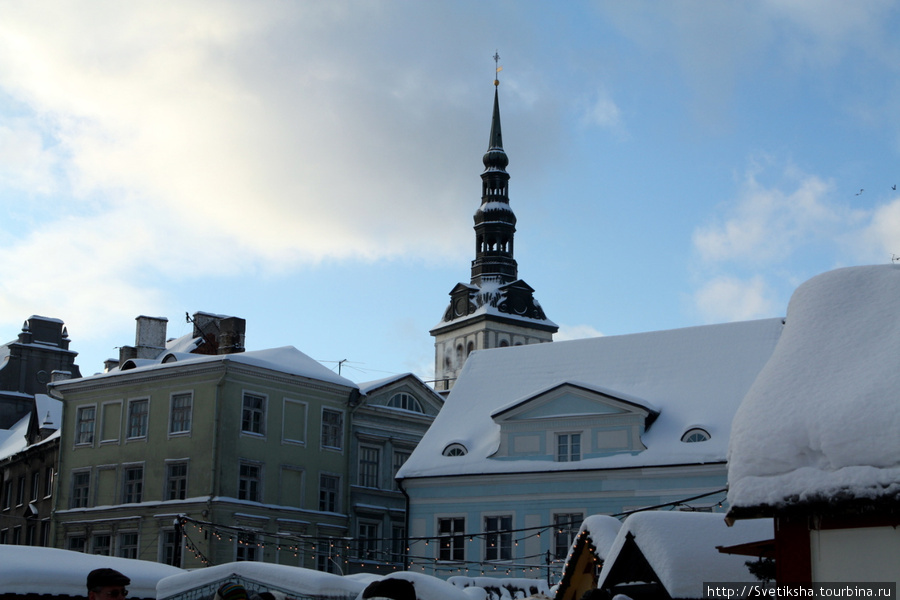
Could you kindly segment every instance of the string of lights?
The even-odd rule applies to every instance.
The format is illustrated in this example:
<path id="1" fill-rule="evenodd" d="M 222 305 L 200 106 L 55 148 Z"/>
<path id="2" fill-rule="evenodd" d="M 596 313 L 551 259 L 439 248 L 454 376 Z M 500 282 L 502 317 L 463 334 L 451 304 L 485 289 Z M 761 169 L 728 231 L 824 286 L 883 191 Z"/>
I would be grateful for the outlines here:
<path id="1" fill-rule="evenodd" d="M 432 543 L 445 550 L 454 544 L 484 540 L 486 548 L 494 549 L 518 547 L 521 542 L 536 538 L 549 531 L 569 535 L 581 527 L 581 521 L 572 520 L 521 528 L 411 537 L 404 540 L 393 538 L 369 538 L 361 539 L 345 536 L 326 536 L 287 532 L 265 532 L 254 528 L 205 521 L 182 515 L 178 519 L 185 549 L 203 564 L 210 564 L 208 559 L 188 532 L 187 525 L 196 528 L 198 534 L 237 543 L 239 547 L 262 550 L 273 546 L 277 552 L 288 552 L 302 560 L 316 560 L 321 554 L 337 564 L 347 564 L 351 561 L 389 570 L 410 569 L 430 570 L 441 573 L 502 572 L 508 574 L 520 570 L 526 574 L 558 567 L 562 561 L 553 559 L 550 552 L 515 557 L 515 563 L 508 560 L 449 560 L 445 557 L 410 554 L 411 547 L 417 542 L 424 543 L 421 547 L 427 547 Z M 726 492 L 726 488 L 673 501 L 614 514 L 609 516 L 620 518 L 639 512 L 664 508 L 691 507 L 688 503 Z M 527 562 L 543 559 L 544 565 Z M 526 534 L 512 539 L 512 534 Z"/>

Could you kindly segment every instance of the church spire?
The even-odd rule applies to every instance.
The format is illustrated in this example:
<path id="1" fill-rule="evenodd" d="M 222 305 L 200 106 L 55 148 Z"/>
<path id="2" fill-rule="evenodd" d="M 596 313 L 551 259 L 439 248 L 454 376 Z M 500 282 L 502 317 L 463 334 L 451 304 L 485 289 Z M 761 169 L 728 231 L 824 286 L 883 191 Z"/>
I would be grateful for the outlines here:
<path id="1" fill-rule="evenodd" d="M 483 156 L 484 171 L 481 175 L 482 181 L 482 193 L 481 204 L 474 216 L 476 239 L 476 255 L 471 267 L 471 284 L 478 285 L 487 282 L 508 283 L 518 279 L 517 264 L 513 256 L 516 218 L 509 205 L 508 188 L 509 174 L 505 171 L 509 161 L 503 147 L 499 105 L 499 79 L 494 79 L 495 90 L 488 151 Z M 499 60 L 499 55 L 495 54 L 495 62 Z M 497 73 L 502 68 L 497 65 Z"/>

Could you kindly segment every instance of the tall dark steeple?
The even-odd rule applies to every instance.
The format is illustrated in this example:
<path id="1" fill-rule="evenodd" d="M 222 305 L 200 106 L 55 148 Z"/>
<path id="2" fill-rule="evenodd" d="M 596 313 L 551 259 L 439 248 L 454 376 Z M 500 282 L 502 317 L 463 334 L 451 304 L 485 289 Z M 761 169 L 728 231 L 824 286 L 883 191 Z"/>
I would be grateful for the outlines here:
<path id="1" fill-rule="evenodd" d="M 508 283 L 518 278 L 518 270 L 514 255 L 514 239 L 516 218 L 509 204 L 509 175 L 506 170 L 509 161 L 503 147 L 498 94 L 499 82 L 496 78 L 493 110 L 488 151 L 483 156 L 484 171 L 481 175 L 482 181 L 482 193 L 481 204 L 474 216 L 476 239 L 476 257 L 472 264 L 471 281 L 472 285 L 480 285 L 487 280 Z"/>
<path id="2" fill-rule="evenodd" d="M 518 266 L 514 256 L 514 238 L 517 220 L 510 206 L 509 195 L 509 175 L 506 170 L 509 160 L 503 147 L 499 105 L 499 80 L 495 77 L 494 101 L 488 149 L 483 158 L 481 203 L 474 216 L 475 258 L 471 264 L 471 279 L 469 284 L 459 283 L 450 292 L 451 300 L 441 321 L 431 332 L 435 339 L 435 388 L 440 391 L 449 390 L 469 354 L 474 350 L 547 342 L 559 328 L 547 318 L 533 295 L 534 289 L 518 278 Z M 501 69 L 498 63 L 495 70 L 498 74 Z M 495 63 L 500 57 L 495 54 Z"/>

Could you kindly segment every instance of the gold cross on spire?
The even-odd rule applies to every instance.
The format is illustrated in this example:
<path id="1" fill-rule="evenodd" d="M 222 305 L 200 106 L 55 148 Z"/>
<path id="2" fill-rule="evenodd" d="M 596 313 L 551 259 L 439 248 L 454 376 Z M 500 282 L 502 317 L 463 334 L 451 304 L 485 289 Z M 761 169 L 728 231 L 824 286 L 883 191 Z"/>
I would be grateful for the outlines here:
<path id="1" fill-rule="evenodd" d="M 495 78 L 494 83 L 495 87 L 499 85 L 499 73 L 502 69 L 502 66 L 499 65 L 499 60 L 500 58 L 498 52 L 495 51 L 495 55 L 493 57 L 495 61 Z"/>

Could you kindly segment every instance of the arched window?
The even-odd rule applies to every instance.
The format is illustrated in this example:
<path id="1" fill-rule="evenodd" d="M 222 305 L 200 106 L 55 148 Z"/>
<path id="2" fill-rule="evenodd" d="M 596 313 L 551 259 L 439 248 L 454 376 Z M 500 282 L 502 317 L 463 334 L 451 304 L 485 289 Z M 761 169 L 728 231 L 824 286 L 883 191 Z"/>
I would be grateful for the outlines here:
<path id="1" fill-rule="evenodd" d="M 474 344 L 471 340 L 467 345 L 466 356 L 470 355 L 474 350 L 475 349 Z"/>
<path id="2" fill-rule="evenodd" d="M 390 407 L 413 412 L 422 413 L 424 414 L 424 410 L 417 398 L 405 392 L 401 392 L 393 395 L 389 400 L 387 405 Z"/>
<path id="3" fill-rule="evenodd" d="M 449 457 L 462 456 L 467 455 L 467 450 L 465 446 L 461 444 L 457 443 L 452 443 L 447 446 L 444 450 L 442 454 Z"/>
<path id="4" fill-rule="evenodd" d="M 701 442 L 709 440 L 710 436 L 708 432 L 700 428 L 693 428 L 689 430 L 682 436 L 681 441 L 686 443 L 690 443 Z"/>
<path id="5" fill-rule="evenodd" d="M 502 348 L 510 346 L 508 340 L 504 340 L 506 339 L 500 341 L 499 346 L 500 347 Z"/>

